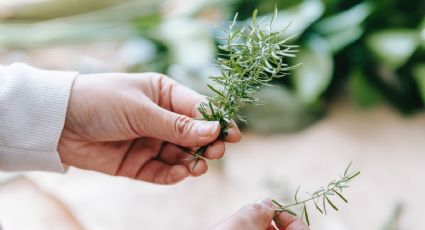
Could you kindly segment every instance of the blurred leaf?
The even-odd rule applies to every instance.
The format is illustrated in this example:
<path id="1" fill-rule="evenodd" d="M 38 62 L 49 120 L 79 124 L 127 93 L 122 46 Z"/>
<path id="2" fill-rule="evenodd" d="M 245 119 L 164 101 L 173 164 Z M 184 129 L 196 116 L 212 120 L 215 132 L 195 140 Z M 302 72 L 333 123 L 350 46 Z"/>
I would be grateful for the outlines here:
<path id="1" fill-rule="evenodd" d="M 417 83 L 419 91 L 421 95 L 423 103 L 425 104 L 425 64 L 421 64 L 413 68 L 413 75 Z"/>
<path id="2" fill-rule="evenodd" d="M 359 39 L 363 33 L 363 28 L 361 24 L 365 21 L 368 15 L 372 12 L 373 8 L 371 3 L 367 2 L 363 2 L 347 10 L 336 15 L 330 16 L 320 21 L 315 27 L 317 30 L 328 42 L 330 49 L 335 53 L 341 50 L 348 45 Z"/>
<path id="3" fill-rule="evenodd" d="M 349 89 L 351 96 L 354 101 L 359 107 L 366 108 L 373 106 L 380 102 L 382 97 L 377 88 L 372 85 L 367 81 L 365 76 L 361 70 L 358 68 L 352 72 L 349 78 Z"/>
<path id="4" fill-rule="evenodd" d="M 425 15 L 422 22 L 422 23 L 419 29 L 421 44 L 422 48 L 424 48 L 425 50 Z"/>
<path id="5" fill-rule="evenodd" d="M 338 33 L 347 29 L 348 28 L 356 27 L 363 23 L 368 16 L 369 16 L 373 9 L 373 5 L 368 1 L 359 4 L 347 10 L 336 15 L 331 16 L 321 20 L 315 27 L 321 34 L 327 34 Z"/>
<path id="6" fill-rule="evenodd" d="M 287 27 L 289 28 L 282 32 L 282 36 L 288 36 L 296 34 L 300 34 L 304 32 L 311 24 L 320 18 L 324 11 L 324 7 L 321 1 L 312 0 L 304 1 L 297 5 L 283 10 L 280 10 L 276 19 L 273 25 L 273 29 L 279 31 Z M 271 14 L 265 15 L 265 17 L 271 18 L 273 14 L 269 13 Z M 261 20 L 261 16 L 258 21 L 264 23 L 268 20 Z M 266 24 L 263 25 L 267 28 L 269 26 Z"/>
<path id="7" fill-rule="evenodd" d="M 366 42 L 368 47 L 381 62 L 386 65 L 395 69 L 405 64 L 406 62 L 414 52 L 418 45 L 419 40 L 417 32 L 415 30 L 405 29 L 390 29 L 376 32 L 368 36 Z"/>
<path id="8" fill-rule="evenodd" d="M 170 64 L 179 64 L 191 69 L 207 68 L 211 66 L 216 52 L 214 41 L 214 39 L 211 35 L 210 28 L 203 22 L 187 18 L 171 18 L 163 21 L 154 33 L 153 36 L 158 40 L 164 43 L 167 47 L 170 53 Z"/>
<path id="9" fill-rule="evenodd" d="M 44 24 L 41 23 L 37 24 L 24 24 L 0 25 L 0 34 L 5 35 L 0 37 L 0 44 L 2 47 L 25 48 L 31 47 L 48 46 L 55 44 L 66 44 L 76 42 L 99 40 L 105 40 L 122 39 L 136 36 L 137 34 L 133 28 L 125 24 L 110 23 L 94 24 L 81 25 L 59 24 Z M 31 34 L 31 37 L 26 35 Z"/>
<path id="10" fill-rule="evenodd" d="M 158 1 L 152 0 L 123 0 L 115 3 L 108 7 L 103 6 L 92 10 L 92 11 L 77 13 L 69 15 L 65 13 L 58 15 L 55 19 L 34 21 L 21 19 L 8 21 L 4 25 L 11 25 L 15 24 L 22 25 L 34 25 L 45 24 L 47 25 L 66 24 L 78 26 L 80 24 L 110 24 L 127 23 L 135 21 L 139 19 L 145 21 L 140 24 L 152 24 L 152 19 L 156 19 L 160 14 L 160 5 Z M 58 7 L 67 7 L 69 0 L 53 0 L 47 2 L 59 2 Z M 55 10 L 54 8 L 50 8 L 46 5 L 46 10 Z M 85 5 L 81 3 L 72 3 L 75 4 L 80 4 Z"/>
<path id="11" fill-rule="evenodd" d="M 125 2 L 129 2 L 131 0 L 99 0 L 95 1 L 93 0 L 89 1 L 85 0 L 48 0 L 50 1 L 24 2 L 13 4 L 8 8 L 0 10 L 0 19 L 5 20 L 23 20 L 28 21 L 49 19 L 74 15 L 89 12 L 116 5 L 121 4 Z"/>
<path id="12" fill-rule="evenodd" d="M 125 39 L 132 38 L 138 35 L 137 28 L 143 27 L 143 21 L 149 24 L 152 23 L 152 14 L 158 14 L 158 4 L 152 0 L 138 1 L 125 2 L 121 4 L 101 10 L 83 14 L 33 23 L 19 22 L 0 24 L 0 45 L 4 47 L 33 47 L 57 44 L 64 44 L 74 42 L 78 42 L 98 40 L 104 40 Z M 151 20 L 143 20 L 144 17 Z M 132 22 L 137 20 L 137 24 Z"/>
<path id="13" fill-rule="evenodd" d="M 299 96 L 303 103 L 308 104 L 314 103 L 327 88 L 331 80 L 333 71 L 333 61 L 331 53 L 325 40 L 321 37 L 315 36 L 308 40 L 301 50 L 296 59 L 296 63 L 302 63 L 302 65 L 294 71 L 294 76 L 291 76 L 291 79 L 294 83 L 297 95 Z"/>
<path id="14" fill-rule="evenodd" d="M 334 53 L 336 53 L 340 51 L 348 45 L 354 42 L 360 38 L 363 34 L 364 30 L 359 26 L 355 26 L 357 27 L 348 27 L 347 29 L 343 30 L 338 33 L 330 34 L 325 37 L 328 43 L 330 48 L 333 52 Z"/>

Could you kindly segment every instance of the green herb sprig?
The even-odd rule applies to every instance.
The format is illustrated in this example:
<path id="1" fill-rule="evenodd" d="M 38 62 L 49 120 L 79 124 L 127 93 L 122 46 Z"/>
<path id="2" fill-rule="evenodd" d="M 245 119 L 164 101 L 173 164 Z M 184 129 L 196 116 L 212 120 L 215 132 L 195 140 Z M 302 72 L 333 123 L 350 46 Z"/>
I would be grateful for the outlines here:
<path id="1" fill-rule="evenodd" d="M 225 140 L 228 130 L 232 127 L 231 120 L 247 121 L 239 113 L 240 109 L 245 105 L 250 104 L 257 104 L 261 103 L 253 95 L 260 90 L 264 86 L 268 85 L 271 80 L 288 75 L 289 71 L 297 67 L 287 64 L 287 59 L 294 57 L 298 49 L 298 45 L 288 45 L 287 43 L 292 37 L 282 39 L 280 30 L 276 32 L 272 30 L 273 23 L 277 16 L 277 7 L 269 24 L 264 27 L 262 23 L 257 23 L 257 10 L 254 11 L 251 23 L 247 25 L 240 25 L 237 21 L 238 14 L 236 14 L 228 29 L 224 31 L 226 35 L 224 38 L 219 38 L 223 43 L 217 47 L 220 51 L 216 61 L 216 63 L 221 73 L 219 76 L 210 77 L 216 85 L 207 84 L 215 96 L 209 97 L 208 103 L 202 103 L 198 109 L 202 115 L 202 119 L 210 121 L 219 121 L 221 128 L 219 139 Z M 205 151 L 208 146 L 202 146 L 192 155 L 198 159 L 202 157 Z"/>
<path id="2" fill-rule="evenodd" d="M 308 213 L 308 203 L 313 203 L 316 210 L 322 214 L 327 214 L 327 205 L 328 205 L 337 212 L 339 210 L 333 201 L 334 198 L 338 198 L 348 204 L 348 200 L 342 195 L 344 189 L 348 188 L 350 186 L 348 184 L 360 174 L 360 171 L 350 172 L 351 162 L 350 163 L 345 170 L 343 175 L 339 179 L 331 181 L 327 186 L 322 187 L 313 193 L 308 195 L 310 196 L 303 200 L 298 200 L 298 195 L 300 187 L 298 187 L 295 193 L 294 198 L 294 202 L 290 204 L 285 205 L 275 200 L 272 201 L 277 207 L 276 209 L 277 215 L 281 212 L 287 212 L 293 215 L 297 215 L 298 214 L 290 209 L 296 207 L 301 207 L 301 215 L 305 220 L 308 225 L 310 225 L 310 221 Z M 275 217 L 275 222 L 280 224 L 278 218 Z"/>

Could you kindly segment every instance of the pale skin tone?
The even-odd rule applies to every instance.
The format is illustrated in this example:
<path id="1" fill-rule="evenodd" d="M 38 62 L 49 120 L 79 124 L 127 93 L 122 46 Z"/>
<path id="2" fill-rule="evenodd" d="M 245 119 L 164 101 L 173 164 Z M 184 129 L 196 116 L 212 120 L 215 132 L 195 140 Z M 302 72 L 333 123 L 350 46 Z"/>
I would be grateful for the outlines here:
<path id="1" fill-rule="evenodd" d="M 289 214 L 285 212 L 276 213 L 272 201 L 266 198 L 258 201 L 252 204 L 247 205 L 242 208 L 234 214 L 220 223 L 213 227 L 211 230 L 237 230 L 241 229 L 246 230 L 309 230 L 306 224 L 299 218 Z M 278 223 L 273 220 L 276 215 L 279 220 Z"/>
<path id="2" fill-rule="evenodd" d="M 205 173 L 208 169 L 206 161 L 202 158 L 194 168 L 195 160 L 188 152 L 192 149 L 209 144 L 204 156 L 208 159 L 220 159 L 225 153 L 225 142 L 234 143 L 241 139 L 241 133 L 233 121 L 225 141 L 217 140 L 220 130 L 218 122 L 199 121 L 200 115 L 197 109 L 200 103 L 206 101 L 205 97 L 163 75 L 154 73 L 132 74 L 111 73 L 105 74 L 81 75 L 76 79 L 72 88 L 65 121 L 65 125 L 59 141 L 58 150 L 62 163 L 84 169 L 97 171 L 111 175 L 128 177 L 134 179 L 159 184 L 175 184 L 191 176 L 199 176 Z M 230 218 L 215 229 L 239 229 L 238 225 L 244 226 L 250 218 L 239 218 L 245 215 L 249 216 L 257 211 L 262 214 L 262 208 L 243 213 Z M 302 230 L 307 228 L 288 228 L 288 230 Z M 270 228 L 242 228 L 264 230 Z M 282 217 L 290 221 L 292 217 Z M 225 223 L 233 223 L 232 228 Z"/>

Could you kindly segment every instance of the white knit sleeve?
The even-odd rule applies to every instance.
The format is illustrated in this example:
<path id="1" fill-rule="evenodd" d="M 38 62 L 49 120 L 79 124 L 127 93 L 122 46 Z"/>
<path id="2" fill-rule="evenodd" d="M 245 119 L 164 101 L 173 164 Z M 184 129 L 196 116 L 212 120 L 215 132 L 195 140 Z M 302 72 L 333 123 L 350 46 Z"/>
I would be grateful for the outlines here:
<path id="1" fill-rule="evenodd" d="M 14 171 L 37 170 L 63 172 L 63 167 L 57 149 L 58 142 L 64 125 L 67 107 L 73 82 L 78 73 L 74 72 L 69 72 L 49 71 L 37 69 L 24 64 L 13 64 L 9 66 L 0 66 L 0 171 Z"/>

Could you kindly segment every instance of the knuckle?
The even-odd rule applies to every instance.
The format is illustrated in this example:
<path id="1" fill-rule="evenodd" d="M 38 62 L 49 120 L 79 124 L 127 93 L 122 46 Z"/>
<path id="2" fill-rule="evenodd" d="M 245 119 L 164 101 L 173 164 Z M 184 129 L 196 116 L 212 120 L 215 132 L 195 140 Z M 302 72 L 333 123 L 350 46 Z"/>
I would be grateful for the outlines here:
<path id="1" fill-rule="evenodd" d="M 166 75 L 160 73 L 152 72 L 148 74 L 152 77 L 152 79 L 158 82 L 164 84 L 162 83 L 173 82 L 173 80 Z"/>
<path id="2" fill-rule="evenodd" d="M 192 119 L 184 115 L 177 115 L 176 119 L 174 121 L 174 130 L 175 132 L 178 136 L 187 135 L 193 124 Z"/>

